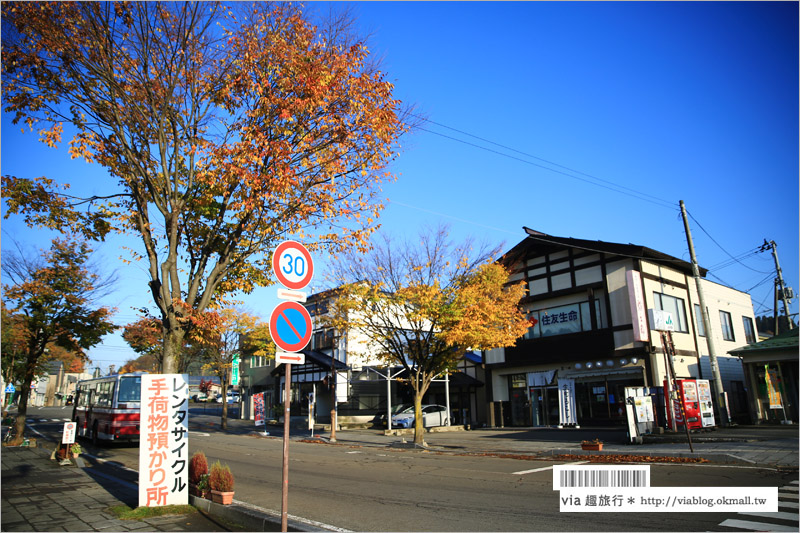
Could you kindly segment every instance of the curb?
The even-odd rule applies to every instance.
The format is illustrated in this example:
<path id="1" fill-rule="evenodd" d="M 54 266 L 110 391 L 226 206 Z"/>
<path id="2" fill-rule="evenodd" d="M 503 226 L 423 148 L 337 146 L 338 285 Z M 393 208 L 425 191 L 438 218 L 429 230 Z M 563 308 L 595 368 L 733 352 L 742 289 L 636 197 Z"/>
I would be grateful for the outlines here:
<path id="1" fill-rule="evenodd" d="M 241 526 L 250 531 L 277 532 L 281 531 L 281 515 L 267 512 L 267 511 L 235 499 L 231 505 L 224 505 L 215 503 L 210 500 L 196 496 L 190 495 L 189 500 L 190 505 L 209 515 Z M 287 521 L 287 531 L 300 532 L 344 531 L 340 529 L 324 528 L 322 524 L 316 525 L 291 517 Z"/>

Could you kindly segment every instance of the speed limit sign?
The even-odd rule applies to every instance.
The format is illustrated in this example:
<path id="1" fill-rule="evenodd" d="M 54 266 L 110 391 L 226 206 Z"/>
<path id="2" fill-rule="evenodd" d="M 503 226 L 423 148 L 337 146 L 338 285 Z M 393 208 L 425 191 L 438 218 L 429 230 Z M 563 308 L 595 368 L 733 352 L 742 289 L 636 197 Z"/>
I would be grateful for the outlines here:
<path id="1" fill-rule="evenodd" d="M 272 261 L 273 270 L 279 282 L 287 288 L 297 290 L 304 288 L 309 284 L 313 276 L 313 260 L 307 248 L 301 243 L 294 241 L 283 241 L 275 250 L 273 254 Z"/>

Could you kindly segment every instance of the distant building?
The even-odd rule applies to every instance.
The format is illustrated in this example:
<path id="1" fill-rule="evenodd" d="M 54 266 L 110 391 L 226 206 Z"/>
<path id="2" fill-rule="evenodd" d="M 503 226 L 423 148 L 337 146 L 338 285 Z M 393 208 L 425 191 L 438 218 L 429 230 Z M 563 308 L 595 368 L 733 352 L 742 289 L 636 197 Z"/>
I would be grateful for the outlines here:
<path id="1" fill-rule="evenodd" d="M 665 413 L 662 386 L 668 370 L 660 335 L 654 328 L 647 313 L 641 313 L 641 327 L 634 320 L 632 301 L 637 309 L 670 311 L 676 324 L 673 339 L 677 355 L 674 359 L 677 378 L 699 378 L 713 380 L 691 263 L 643 246 L 551 236 L 526 228 L 527 236 L 500 259 L 512 271 L 511 281 L 524 281 L 530 293 L 521 301 L 531 323 L 528 333 L 513 346 L 485 352 L 485 361 L 490 380 L 488 423 L 495 426 L 549 426 L 561 423 L 564 415 L 559 404 L 559 383 L 574 388 L 576 422 L 587 425 L 625 423 L 624 387 L 649 387 L 659 410 L 659 421 L 663 426 Z M 719 363 L 732 414 L 747 417 L 744 376 L 739 359 L 725 355 L 727 351 L 757 340 L 752 303 L 748 294 L 702 279 Z"/>

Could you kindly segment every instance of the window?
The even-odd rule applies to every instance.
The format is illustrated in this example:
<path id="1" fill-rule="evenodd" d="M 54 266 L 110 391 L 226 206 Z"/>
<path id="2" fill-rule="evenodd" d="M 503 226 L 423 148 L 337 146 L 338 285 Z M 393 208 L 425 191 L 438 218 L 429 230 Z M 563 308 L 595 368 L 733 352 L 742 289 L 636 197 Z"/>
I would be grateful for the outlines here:
<path id="1" fill-rule="evenodd" d="M 530 339 L 592 330 L 590 306 L 590 302 L 581 302 L 576 304 L 529 311 L 527 316 L 531 324 L 524 338 Z M 600 310 L 600 301 L 595 299 L 595 312 L 599 329 L 604 327 Z"/>
<path id="2" fill-rule="evenodd" d="M 141 376 L 137 376 L 133 377 L 124 377 L 120 379 L 119 393 L 118 400 L 119 403 L 135 402 L 140 402 L 141 380 Z"/>
<path id="3" fill-rule="evenodd" d="M 326 329 L 328 330 L 318 331 L 314 333 L 313 344 L 312 342 L 313 349 L 317 350 L 329 348 L 334 348 L 334 329 Z"/>
<path id="4" fill-rule="evenodd" d="M 704 337 L 706 336 L 704 324 L 702 315 L 700 305 L 694 303 L 694 308 L 696 323 L 696 328 L 699 336 Z"/>
<path id="5" fill-rule="evenodd" d="M 688 333 L 688 326 L 686 316 L 684 300 L 679 298 L 656 292 L 654 292 L 654 303 L 657 310 L 665 311 L 671 313 L 675 326 L 675 332 Z"/>
<path id="6" fill-rule="evenodd" d="M 757 341 L 754 328 L 753 321 L 750 317 L 744 316 L 742 317 L 743 321 L 746 342 L 751 345 Z"/>
<path id="7" fill-rule="evenodd" d="M 724 311 L 720 311 L 720 318 L 722 330 L 722 335 L 724 340 L 731 341 L 735 341 L 734 337 L 733 326 L 731 317 L 730 313 Z"/>

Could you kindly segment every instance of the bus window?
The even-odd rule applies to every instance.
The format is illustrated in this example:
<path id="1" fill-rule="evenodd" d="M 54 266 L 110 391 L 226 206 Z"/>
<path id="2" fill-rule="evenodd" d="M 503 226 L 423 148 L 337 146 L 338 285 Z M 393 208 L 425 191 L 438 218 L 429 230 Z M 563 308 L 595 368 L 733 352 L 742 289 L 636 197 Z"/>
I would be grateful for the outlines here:
<path id="1" fill-rule="evenodd" d="M 130 377 L 121 377 L 119 385 L 118 399 L 118 403 L 139 402 L 140 400 L 141 384 L 141 376 L 132 376 Z"/>
<path id="2" fill-rule="evenodd" d="M 115 383 L 106 381 L 99 384 L 98 389 L 97 401 L 96 401 L 95 405 L 99 407 L 111 407 Z"/>

